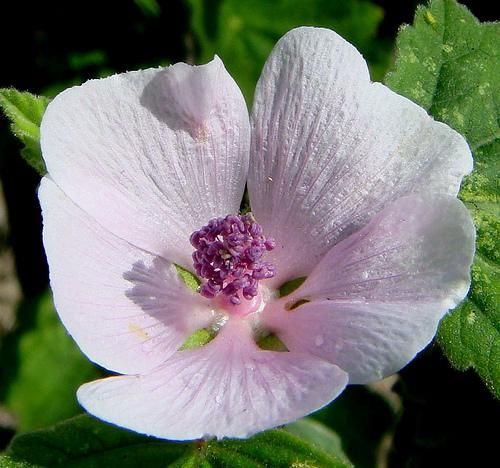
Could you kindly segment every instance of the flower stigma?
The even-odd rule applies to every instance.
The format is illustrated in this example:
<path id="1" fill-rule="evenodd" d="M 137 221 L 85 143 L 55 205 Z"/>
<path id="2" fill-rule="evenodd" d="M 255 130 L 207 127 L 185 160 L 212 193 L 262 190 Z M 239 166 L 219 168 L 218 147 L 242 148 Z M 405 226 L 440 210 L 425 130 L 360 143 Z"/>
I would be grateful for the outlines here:
<path id="1" fill-rule="evenodd" d="M 260 302 L 258 295 L 258 284 L 260 280 L 272 278 L 275 274 L 275 268 L 273 264 L 262 260 L 264 253 L 273 250 L 275 246 L 275 240 L 264 237 L 262 227 L 256 222 L 252 214 L 248 213 L 244 215 L 228 215 L 224 217 L 211 219 L 207 225 L 192 233 L 190 237 L 190 243 L 196 249 L 192 255 L 195 270 L 199 277 L 205 279 L 200 287 L 200 294 L 207 298 L 215 298 L 221 307 L 232 312 L 246 314 L 259 308 Z"/>

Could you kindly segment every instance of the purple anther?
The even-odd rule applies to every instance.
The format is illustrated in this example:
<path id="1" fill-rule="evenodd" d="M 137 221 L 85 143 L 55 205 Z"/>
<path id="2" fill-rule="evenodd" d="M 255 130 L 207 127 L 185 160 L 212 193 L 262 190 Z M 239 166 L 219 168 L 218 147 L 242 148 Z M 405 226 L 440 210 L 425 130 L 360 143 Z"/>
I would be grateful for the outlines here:
<path id="1" fill-rule="evenodd" d="M 244 215 L 228 215 L 223 218 L 215 218 L 210 220 L 207 225 L 192 233 L 190 237 L 190 243 L 196 250 L 192 255 L 195 272 L 207 281 L 202 284 L 200 292 L 204 297 L 213 298 L 221 292 L 228 297 L 231 304 L 240 305 L 241 299 L 252 300 L 258 293 L 258 280 L 272 278 L 275 273 L 274 264 L 262 261 L 262 255 L 271 250 L 275 247 L 275 240 L 264 237 L 262 228 L 254 219 L 251 213 Z"/>

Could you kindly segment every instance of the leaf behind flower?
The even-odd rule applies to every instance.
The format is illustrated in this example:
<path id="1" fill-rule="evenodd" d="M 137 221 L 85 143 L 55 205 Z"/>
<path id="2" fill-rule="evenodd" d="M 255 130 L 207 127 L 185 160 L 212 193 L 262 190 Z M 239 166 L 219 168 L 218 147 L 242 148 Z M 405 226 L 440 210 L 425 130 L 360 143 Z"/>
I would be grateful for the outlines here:
<path id="1" fill-rule="evenodd" d="M 458 369 L 474 368 L 494 394 L 500 398 L 500 235 L 500 206 L 498 202 L 500 190 L 500 115 L 500 23 L 481 23 L 463 6 L 452 0 L 432 0 L 427 7 L 418 7 L 413 26 L 407 26 L 400 31 L 397 42 L 397 57 L 394 68 L 386 77 L 386 84 L 397 92 L 406 96 L 426 109 L 435 119 L 446 123 L 466 137 L 474 156 L 474 172 L 464 180 L 459 196 L 470 210 L 477 229 L 477 249 L 472 271 L 472 286 L 466 301 L 445 317 L 440 326 L 438 340 L 449 360 Z"/>
<path id="2" fill-rule="evenodd" d="M 235 78 L 249 104 L 251 103 L 255 87 L 266 59 L 279 38 L 295 27 L 307 25 L 327 27 L 333 29 L 357 46 L 367 58 L 376 77 L 381 77 L 389 60 L 390 44 L 375 38 L 378 26 L 383 17 L 383 10 L 369 1 L 361 0 L 338 1 L 324 0 L 310 0 L 299 2 L 292 0 L 255 1 L 251 0 L 221 0 L 217 1 L 189 0 L 188 4 L 191 8 L 191 28 L 200 47 L 199 62 L 208 62 L 216 54 L 222 58 L 228 70 Z"/>
<path id="3" fill-rule="evenodd" d="M 43 114 L 50 100 L 46 97 L 42 96 L 37 96 L 27 92 L 22 92 L 12 88 L 0 89 L 0 106 L 11 123 L 11 129 L 15 136 L 22 142 L 24 146 L 21 150 L 22 157 L 40 174 L 43 175 L 47 172 L 42 158 L 40 146 L 40 129 L 39 129 Z"/>
<path id="4" fill-rule="evenodd" d="M 127 468 L 145 465 L 149 468 L 170 466 L 181 467 L 241 466 L 248 467 L 270 466 L 277 467 L 348 467 L 352 466 L 341 452 L 338 456 L 332 451 L 324 451 L 318 446 L 303 441 L 282 429 L 267 431 L 246 440 L 175 442 L 162 440 L 137 434 L 105 423 L 86 415 L 81 415 L 68 420 L 46 429 L 17 436 L 10 445 L 4 457 L 0 459 L 0 466 L 9 468 L 73 466 L 82 467 L 95 467 L 99 466 Z"/>

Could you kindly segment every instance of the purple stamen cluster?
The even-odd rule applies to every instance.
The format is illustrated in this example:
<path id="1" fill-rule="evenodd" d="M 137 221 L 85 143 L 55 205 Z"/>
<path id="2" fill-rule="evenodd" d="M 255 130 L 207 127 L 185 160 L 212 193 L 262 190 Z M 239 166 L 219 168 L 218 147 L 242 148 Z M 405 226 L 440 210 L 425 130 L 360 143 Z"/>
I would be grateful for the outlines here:
<path id="1" fill-rule="evenodd" d="M 241 303 L 241 297 L 250 300 L 257 295 L 258 281 L 274 277 L 275 269 L 272 263 L 262 261 L 261 257 L 266 251 L 270 251 L 276 246 L 273 239 L 264 237 L 262 227 L 256 222 L 251 214 L 245 215 L 229 215 L 225 217 L 211 219 L 207 225 L 192 233 L 189 240 L 196 250 L 192 255 L 195 270 L 198 275 L 208 280 L 201 285 L 200 292 L 204 297 L 213 298 L 220 293 L 228 296 L 232 304 L 237 305 Z"/>

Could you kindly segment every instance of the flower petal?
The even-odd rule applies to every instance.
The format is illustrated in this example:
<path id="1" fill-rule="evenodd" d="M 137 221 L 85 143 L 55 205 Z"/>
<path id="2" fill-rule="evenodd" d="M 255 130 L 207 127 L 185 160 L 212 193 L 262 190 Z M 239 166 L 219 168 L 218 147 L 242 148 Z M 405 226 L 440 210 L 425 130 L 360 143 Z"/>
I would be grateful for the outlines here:
<path id="1" fill-rule="evenodd" d="M 463 203 L 451 196 L 434 194 L 430 195 L 418 194 L 401 198 L 376 215 L 367 226 L 333 247 L 317 266 L 301 287 L 294 292 L 292 296 L 312 299 L 376 301 L 412 303 L 434 301 L 440 302 L 448 309 L 454 307 L 465 297 L 470 285 L 470 271 L 475 249 L 475 229 L 470 215 Z"/>
<path id="2" fill-rule="evenodd" d="M 146 372 L 162 363 L 180 347 L 189 334 L 207 324 L 211 316 L 205 301 L 197 294 L 191 292 L 178 280 L 176 271 L 169 261 L 139 249 L 107 231 L 78 207 L 48 178 L 44 177 L 38 192 L 43 211 L 44 225 L 43 238 L 50 268 L 50 276 L 55 305 L 63 323 L 84 353 L 92 360 L 104 367 L 120 373 L 133 373 Z"/>
<path id="3" fill-rule="evenodd" d="M 278 272 L 274 284 L 309 274 L 312 268 L 333 245 L 366 224 L 371 217 L 389 203 L 404 195 L 417 192 L 436 192 L 456 195 L 463 176 L 472 170 L 472 160 L 470 151 L 463 137 L 442 123 L 436 122 L 420 107 L 378 83 L 371 83 L 365 61 L 354 47 L 332 31 L 316 28 L 299 28 L 290 32 L 281 39 L 268 59 L 257 87 L 252 115 L 252 144 L 248 186 L 252 210 L 267 234 L 275 238 L 278 247 L 268 256 L 277 264 Z"/>
<path id="4" fill-rule="evenodd" d="M 290 422 L 323 406 L 337 396 L 345 386 L 348 376 L 336 366 L 310 355 L 298 353 L 264 351 L 259 349 L 251 339 L 248 325 L 243 321 L 231 320 L 214 340 L 202 348 L 177 353 L 162 366 L 149 375 L 114 377 L 83 385 L 78 392 L 78 400 L 92 414 L 106 421 L 143 433 L 167 439 L 182 440 L 212 437 L 228 437 L 245 438 L 257 432 Z"/>
<path id="5" fill-rule="evenodd" d="M 356 303 L 344 303 L 333 301 L 315 301 L 304 305 L 293 311 L 275 310 L 266 325 L 276 330 L 280 338 L 291 351 L 311 353 L 337 365 L 349 374 L 349 384 L 365 384 L 381 379 L 398 371 L 414 358 L 432 339 L 436 332 L 438 323 L 444 312 L 441 303 L 400 304 Z"/>
<path id="6" fill-rule="evenodd" d="M 114 234 L 146 250 L 165 256 L 186 267 L 191 266 L 189 235 L 213 217 L 237 212 L 242 198 L 248 165 L 249 131 L 248 112 L 240 91 L 218 57 L 206 65 L 195 67 L 180 63 L 164 69 L 152 69 L 122 74 L 99 80 L 92 80 L 63 92 L 48 106 L 41 125 L 41 142 L 43 154 L 50 176 L 73 201 Z"/>
<path id="7" fill-rule="evenodd" d="M 276 332 L 291 351 L 311 352 L 336 364 L 349 373 L 350 383 L 365 383 L 393 373 L 412 359 L 416 353 L 425 347 L 435 334 L 439 321 L 447 311 L 455 306 L 466 296 L 470 283 L 470 269 L 474 252 L 474 226 L 467 210 L 459 200 L 447 195 L 412 195 L 398 200 L 378 214 L 365 228 L 336 245 L 319 264 L 301 287 L 269 308 L 263 315 L 266 325 Z M 294 308 L 293 304 L 302 299 L 313 301 Z"/>

